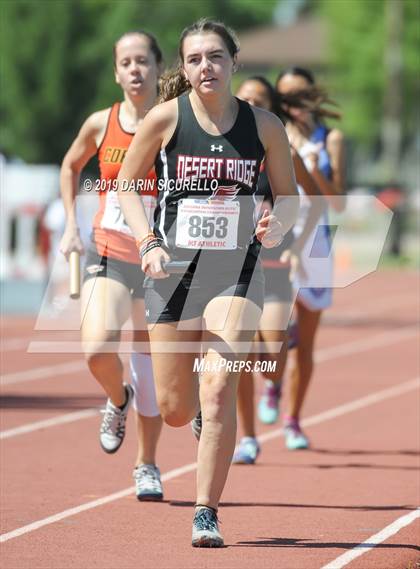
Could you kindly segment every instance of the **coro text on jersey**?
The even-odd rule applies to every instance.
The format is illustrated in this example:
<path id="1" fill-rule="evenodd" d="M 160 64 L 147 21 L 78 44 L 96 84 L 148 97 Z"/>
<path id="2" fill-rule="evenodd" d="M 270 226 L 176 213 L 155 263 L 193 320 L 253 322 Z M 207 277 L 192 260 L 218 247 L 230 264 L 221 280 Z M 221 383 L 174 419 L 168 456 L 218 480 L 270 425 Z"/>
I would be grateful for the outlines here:
<path id="1" fill-rule="evenodd" d="M 112 147 L 108 146 L 105 150 L 103 160 L 104 163 L 116 163 L 121 164 L 125 157 L 128 148 L 124 148 Z"/>

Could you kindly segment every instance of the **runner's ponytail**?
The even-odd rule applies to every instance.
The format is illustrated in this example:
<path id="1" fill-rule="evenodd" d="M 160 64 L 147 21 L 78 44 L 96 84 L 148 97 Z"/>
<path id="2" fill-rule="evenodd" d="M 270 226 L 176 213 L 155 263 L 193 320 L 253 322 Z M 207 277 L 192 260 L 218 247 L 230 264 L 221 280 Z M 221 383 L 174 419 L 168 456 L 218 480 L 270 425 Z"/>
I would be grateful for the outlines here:
<path id="1" fill-rule="evenodd" d="M 159 101 L 160 103 L 171 100 L 190 90 L 191 88 L 190 82 L 187 80 L 182 70 L 181 65 L 178 65 L 178 67 L 165 73 L 159 80 Z"/>

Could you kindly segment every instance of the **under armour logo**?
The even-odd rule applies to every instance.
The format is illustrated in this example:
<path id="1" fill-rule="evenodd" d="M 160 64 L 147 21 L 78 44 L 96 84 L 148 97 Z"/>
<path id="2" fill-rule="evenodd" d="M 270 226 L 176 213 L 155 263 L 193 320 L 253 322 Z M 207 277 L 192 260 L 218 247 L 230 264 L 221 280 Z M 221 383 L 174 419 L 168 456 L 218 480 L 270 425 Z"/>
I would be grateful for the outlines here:
<path id="1" fill-rule="evenodd" d="M 223 150 L 223 146 L 221 145 L 215 146 L 217 145 L 212 144 L 211 147 L 210 146 L 212 152 L 215 152 L 217 150 L 218 152 L 222 152 Z"/>

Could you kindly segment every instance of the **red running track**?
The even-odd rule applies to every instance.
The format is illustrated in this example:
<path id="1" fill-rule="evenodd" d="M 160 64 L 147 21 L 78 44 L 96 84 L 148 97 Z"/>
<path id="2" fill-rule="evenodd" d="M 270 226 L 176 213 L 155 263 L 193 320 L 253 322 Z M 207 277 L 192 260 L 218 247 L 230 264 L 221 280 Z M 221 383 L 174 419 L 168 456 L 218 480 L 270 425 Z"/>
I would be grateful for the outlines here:
<path id="1" fill-rule="evenodd" d="M 284 449 L 279 426 L 259 428 L 263 445 L 257 466 L 232 466 L 220 509 L 221 527 L 227 547 L 221 550 L 193 550 L 190 545 L 192 503 L 194 499 L 196 443 L 188 427 L 180 429 L 164 428 L 157 459 L 164 475 L 165 502 L 161 504 L 137 502 L 132 489 L 131 472 L 136 449 L 133 422 L 121 452 L 111 457 L 102 452 L 97 441 L 99 416 L 91 409 L 103 403 L 101 392 L 87 372 L 79 355 L 25 354 L 18 341 L 33 339 L 31 320 L 6 318 L 3 324 L 9 338 L 2 345 L 1 498 L 1 566 L 8 569 L 121 568 L 181 569 L 201 567 L 289 569 L 297 568 L 414 569 L 420 560 L 419 539 L 419 450 L 418 287 L 417 276 L 409 272 L 377 272 L 345 290 L 336 291 L 334 308 L 326 314 L 317 343 L 317 368 L 303 417 L 313 445 L 312 451 L 290 453 Z"/>

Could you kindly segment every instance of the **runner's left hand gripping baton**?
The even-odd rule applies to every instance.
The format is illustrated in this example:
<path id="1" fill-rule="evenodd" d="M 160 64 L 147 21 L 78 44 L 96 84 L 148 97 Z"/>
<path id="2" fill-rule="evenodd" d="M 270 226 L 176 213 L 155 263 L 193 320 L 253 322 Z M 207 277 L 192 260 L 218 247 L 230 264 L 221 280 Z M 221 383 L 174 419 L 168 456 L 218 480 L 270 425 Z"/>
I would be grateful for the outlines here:
<path id="1" fill-rule="evenodd" d="M 69 295 L 71 299 L 79 299 L 80 295 L 80 255 L 78 251 L 71 251 L 69 258 L 70 271 L 69 290 Z"/>
<path id="2" fill-rule="evenodd" d="M 191 267 L 195 267 L 195 264 L 190 261 L 173 261 L 171 260 L 162 264 L 162 268 L 169 274 L 180 274 L 182 275 L 190 271 Z"/>

